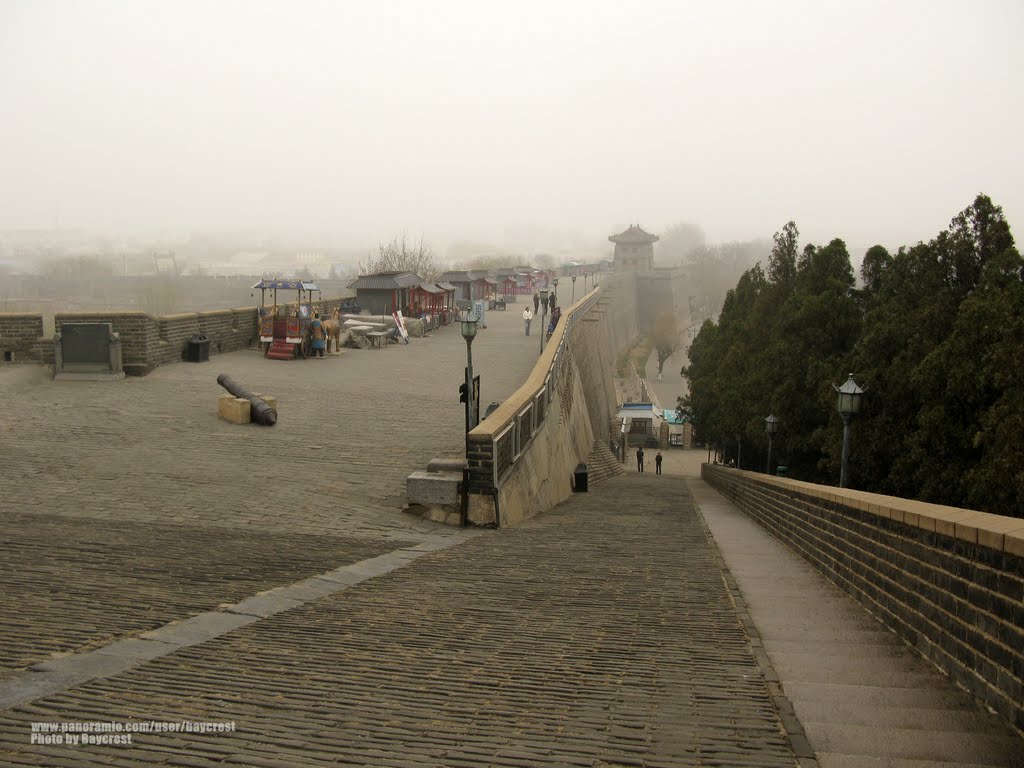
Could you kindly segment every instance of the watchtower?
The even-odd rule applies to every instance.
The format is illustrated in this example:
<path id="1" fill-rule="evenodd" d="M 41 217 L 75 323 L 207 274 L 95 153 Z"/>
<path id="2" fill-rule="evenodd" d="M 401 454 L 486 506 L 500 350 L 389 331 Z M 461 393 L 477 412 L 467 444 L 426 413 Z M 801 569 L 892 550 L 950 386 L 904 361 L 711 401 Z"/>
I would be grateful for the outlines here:
<path id="1" fill-rule="evenodd" d="M 614 258 L 614 268 L 615 272 L 628 271 L 636 271 L 645 272 L 653 270 L 653 244 L 658 241 L 659 237 L 646 232 L 639 225 L 631 225 L 628 229 L 618 234 L 609 236 L 609 241 L 615 243 Z"/>

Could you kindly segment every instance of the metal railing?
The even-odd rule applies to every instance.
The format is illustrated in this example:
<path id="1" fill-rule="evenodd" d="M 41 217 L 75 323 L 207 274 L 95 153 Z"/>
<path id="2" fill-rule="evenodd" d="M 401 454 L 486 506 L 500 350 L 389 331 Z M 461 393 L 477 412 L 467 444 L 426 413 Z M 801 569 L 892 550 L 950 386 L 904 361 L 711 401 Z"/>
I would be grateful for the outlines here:
<path id="1" fill-rule="evenodd" d="M 600 287 L 593 289 L 565 312 L 553 332 L 548 344 L 526 382 L 470 433 L 470 440 L 474 442 L 491 442 L 490 467 L 480 467 L 478 477 L 489 477 L 492 487 L 498 488 L 538 434 L 551 412 L 551 404 L 558 385 L 568 372 L 569 349 L 579 324 L 597 304 L 602 294 Z"/>

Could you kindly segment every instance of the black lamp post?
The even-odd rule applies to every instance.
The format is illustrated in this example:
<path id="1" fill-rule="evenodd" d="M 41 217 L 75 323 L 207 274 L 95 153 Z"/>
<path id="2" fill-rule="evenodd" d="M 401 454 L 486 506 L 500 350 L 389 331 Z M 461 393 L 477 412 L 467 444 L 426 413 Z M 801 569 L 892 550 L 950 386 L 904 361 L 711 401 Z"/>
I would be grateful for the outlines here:
<path id="1" fill-rule="evenodd" d="M 549 292 L 547 288 L 543 288 L 539 290 L 542 310 L 542 321 L 540 327 L 540 353 L 543 353 L 544 343 L 546 332 L 546 326 L 544 320 L 544 318 L 547 312 L 549 303 Z"/>
<path id="2" fill-rule="evenodd" d="M 467 432 L 475 427 L 475 414 L 473 398 L 473 375 L 471 345 L 477 333 L 477 317 L 467 311 L 461 321 L 461 332 L 467 344 L 467 373 L 466 378 L 468 415 L 467 422 Z"/>
<path id="3" fill-rule="evenodd" d="M 570 303 L 573 304 L 575 303 L 575 283 L 577 279 L 578 273 L 578 268 L 575 273 L 571 276 L 572 284 L 572 298 Z"/>
<path id="4" fill-rule="evenodd" d="M 844 423 L 841 463 L 841 473 L 839 487 L 846 488 L 848 476 L 848 460 L 850 433 L 850 421 L 860 410 L 862 396 L 865 390 L 858 386 L 850 373 L 847 381 L 840 387 L 832 386 L 838 394 L 838 401 L 837 406 Z"/>
<path id="5" fill-rule="evenodd" d="M 557 299 L 557 288 L 559 280 L 556 276 L 553 281 L 553 287 L 549 301 L 550 301 L 551 309 L 553 311 L 556 305 Z"/>
<path id="6" fill-rule="evenodd" d="M 771 459 L 773 439 L 779 428 L 780 420 L 771 413 L 765 420 L 765 428 L 768 439 L 768 451 L 766 469 L 766 474 L 771 474 Z"/>

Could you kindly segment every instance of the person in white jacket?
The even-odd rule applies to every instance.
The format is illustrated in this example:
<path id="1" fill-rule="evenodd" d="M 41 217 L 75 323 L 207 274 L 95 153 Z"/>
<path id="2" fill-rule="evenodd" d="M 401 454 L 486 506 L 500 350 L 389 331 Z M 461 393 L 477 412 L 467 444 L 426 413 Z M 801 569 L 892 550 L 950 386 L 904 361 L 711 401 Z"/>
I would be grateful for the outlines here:
<path id="1" fill-rule="evenodd" d="M 531 322 L 533 318 L 533 314 L 528 305 L 524 310 L 523 317 L 525 325 L 525 335 L 528 336 L 530 335 L 530 330 Z"/>

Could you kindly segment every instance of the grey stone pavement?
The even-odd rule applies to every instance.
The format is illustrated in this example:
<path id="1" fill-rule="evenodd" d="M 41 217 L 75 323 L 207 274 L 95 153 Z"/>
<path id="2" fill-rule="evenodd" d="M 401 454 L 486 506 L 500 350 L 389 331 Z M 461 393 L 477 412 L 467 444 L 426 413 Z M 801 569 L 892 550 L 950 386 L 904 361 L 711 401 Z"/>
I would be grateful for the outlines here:
<path id="1" fill-rule="evenodd" d="M 401 514 L 405 475 L 435 456 L 459 453 L 462 410 L 457 398 L 466 345 L 452 326 L 405 346 L 303 362 L 266 361 L 255 353 L 234 353 L 199 365 L 179 364 L 121 384 L 50 383 L 38 368 L 0 369 L 9 415 L 0 425 L 4 467 L 0 520 L 0 764 L 73 766 L 550 765 L 896 766 L 1009 765 L 1024 752 L 1021 740 L 892 639 L 869 617 L 696 478 L 702 452 L 667 451 L 664 476 L 626 472 L 513 529 L 459 532 Z M 510 305 L 474 343 L 474 364 L 483 376 L 484 402 L 508 396 L 535 360 L 540 339 L 522 336 L 520 312 Z M 281 399 L 281 420 L 275 428 L 229 425 L 216 419 L 216 374 L 221 371 Z M 32 723 L 130 721 L 180 724 L 132 736 L 131 744 L 32 744 Z M 186 732 L 181 722 L 231 723 L 228 732 Z"/>
<path id="2" fill-rule="evenodd" d="M 456 324 L 383 350 L 347 350 L 318 360 L 270 361 L 254 350 L 214 356 L 210 363 L 170 365 L 122 382 L 54 382 L 43 366 L 0 367 L 4 404 L 0 427 L 0 530 L 4 555 L 0 562 L 0 680 L 26 674 L 26 666 L 64 654 L 89 650 L 336 567 L 412 544 L 460 535 L 456 530 L 403 514 L 406 476 L 435 457 L 461 454 L 463 416 L 457 393 L 466 361 L 466 345 Z M 523 336 L 519 314 L 512 304 L 507 312 L 487 312 L 488 325 L 473 344 L 475 370 L 481 374 L 482 402 L 506 398 L 523 381 L 539 355 L 539 338 Z M 271 428 L 227 423 L 217 417 L 220 371 L 255 390 L 279 397 L 279 423 Z"/>

